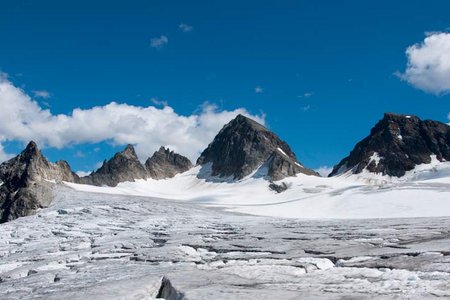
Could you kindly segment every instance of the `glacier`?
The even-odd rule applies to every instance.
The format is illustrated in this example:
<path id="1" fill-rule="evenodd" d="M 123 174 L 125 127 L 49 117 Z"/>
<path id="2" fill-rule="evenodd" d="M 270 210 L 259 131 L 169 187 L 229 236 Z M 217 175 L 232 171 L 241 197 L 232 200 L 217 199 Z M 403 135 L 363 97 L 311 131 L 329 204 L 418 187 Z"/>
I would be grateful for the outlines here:
<path id="1" fill-rule="evenodd" d="M 197 167 L 167 180 L 142 180 L 121 183 L 116 187 L 99 187 L 69 183 L 54 183 L 55 199 L 48 208 L 38 210 L 35 215 L 20 218 L 0 225 L 0 299 L 255 299 L 430 299 L 450 297 L 450 163 L 434 161 L 430 164 L 418 166 L 400 179 L 366 173 L 325 178 L 300 174 L 283 180 L 289 187 L 285 192 L 277 193 L 268 188 L 268 181 L 256 172 L 234 183 L 227 180 L 197 176 L 203 169 Z"/>

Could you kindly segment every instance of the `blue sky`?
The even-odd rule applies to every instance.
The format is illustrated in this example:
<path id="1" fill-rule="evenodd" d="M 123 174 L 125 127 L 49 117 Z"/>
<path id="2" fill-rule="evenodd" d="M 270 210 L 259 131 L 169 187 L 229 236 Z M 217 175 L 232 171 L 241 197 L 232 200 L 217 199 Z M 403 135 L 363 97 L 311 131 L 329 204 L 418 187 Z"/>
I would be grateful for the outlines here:
<path id="1" fill-rule="evenodd" d="M 70 115 L 75 108 L 90 109 L 95 106 L 104 106 L 113 101 L 139 107 L 154 105 L 161 109 L 164 101 L 180 116 L 200 115 L 205 102 L 216 105 L 215 111 L 234 111 L 240 107 L 256 117 L 265 114 L 265 124 L 288 142 L 304 164 L 313 168 L 334 165 L 352 149 L 355 143 L 367 135 L 372 127 L 388 111 L 415 115 L 447 122 L 450 109 L 450 98 L 444 77 L 443 89 L 428 89 L 412 80 L 401 80 L 396 72 L 404 73 L 408 62 L 406 49 L 436 32 L 447 33 L 450 26 L 450 1 L 444 1 L 230 1 L 2 1 L 0 13 L 0 70 L 8 75 L 9 82 L 37 101 L 42 109 L 49 109 L 53 115 L 61 114 Z M 111 140 L 91 142 L 80 139 L 80 142 L 63 143 L 56 148 L 50 143 L 43 151 L 51 160 L 66 159 L 77 170 L 92 170 L 98 162 L 110 156 L 123 146 L 117 140 L 112 147 Z M 3 137 L 3 148 L 9 153 L 18 153 L 26 138 L 9 138 Z"/>

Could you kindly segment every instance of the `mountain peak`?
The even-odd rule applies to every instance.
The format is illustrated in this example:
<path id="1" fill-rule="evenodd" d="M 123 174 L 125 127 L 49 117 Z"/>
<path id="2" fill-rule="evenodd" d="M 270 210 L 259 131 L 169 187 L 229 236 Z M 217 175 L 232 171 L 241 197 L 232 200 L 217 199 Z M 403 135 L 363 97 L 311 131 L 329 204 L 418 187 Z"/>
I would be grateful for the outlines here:
<path id="1" fill-rule="evenodd" d="M 30 141 L 27 145 L 25 149 L 21 152 L 22 157 L 26 158 L 27 159 L 37 156 L 40 156 L 41 154 L 40 150 L 38 149 L 37 145 L 34 141 Z"/>
<path id="2" fill-rule="evenodd" d="M 234 128 L 248 129 L 250 128 L 254 130 L 263 131 L 268 131 L 268 129 L 261 124 L 252 119 L 241 114 L 238 114 L 237 116 L 226 125 L 224 126 L 228 126 Z"/>
<path id="3" fill-rule="evenodd" d="M 119 154 L 124 156 L 128 158 L 137 158 L 137 154 L 136 154 L 134 146 L 132 144 L 128 144 L 122 151 L 117 154 Z"/>
<path id="4" fill-rule="evenodd" d="M 37 145 L 34 141 L 30 141 L 27 145 L 25 149 L 25 151 L 36 151 L 38 149 Z"/>
<path id="5" fill-rule="evenodd" d="M 125 148 L 125 149 L 117 153 L 109 160 L 105 160 L 100 168 L 88 176 L 81 178 L 81 182 L 86 184 L 116 186 L 118 183 L 126 181 L 133 181 L 136 179 L 144 179 L 147 177 L 147 173 L 144 167 L 140 162 L 136 154 L 134 147 L 129 143 Z"/>
<path id="6" fill-rule="evenodd" d="M 418 117 L 414 115 L 401 114 L 389 112 L 385 112 L 384 115 L 383 119 L 388 120 L 394 120 L 409 119 L 413 118 L 418 119 Z"/>
<path id="7" fill-rule="evenodd" d="M 337 175 L 349 171 L 356 174 L 366 170 L 370 172 L 399 177 L 403 176 L 407 171 L 411 170 L 417 165 L 426 163 L 430 163 L 432 154 L 439 160 L 450 160 L 450 126 L 440 122 L 429 120 L 422 121 L 418 116 L 386 113 L 382 119 L 371 130 L 370 135 L 355 145 L 349 156 L 343 159 L 339 164 L 335 166 L 332 172 L 329 176 Z"/>
<path id="8" fill-rule="evenodd" d="M 23 216 L 31 214 L 38 208 L 45 207 L 49 205 L 53 197 L 52 188 L 49 181 L 63 181 L 78 182 L 78 177 L 71 170 L 67 162 L 60 161 L 55 164 L 48 161 L 42 154 L 37 147 L 38 146 L 32 140 L 23 151 L 17 156 L 1 164 L 0 165 L 0 176 L 3 183 L 0 187 L 0 223 L 5 222 Z"/>
<path id="9" fill-rule="evenodd" d="M 246 122 L 251 124 L 254 123 L 258 123 L 252 119 L 241 114 L 239 114 L 230 122 Z"/>
<path id="10" fill-rule="evenodd" d="M 188 170 L 192 167 L 191 161 L 187 158 L 183 156 L 172 151 L 168 147 L 167 149 L 163 146 L 161 146 L 158 151 L 155 152 L 152 157 L 148 158 L 146 162 L 145 161 L 145 166 L 151 178 L 156 179 L 162 179 L 174 177 L 177 173 L 182 173 Z"/>
<path id="11" fill-rule="evenodd" d="M 235 179 L 241 179 L 250 174 L 264 164 L 269 163 L 269 160 L 274 152 L 279 149 L 287 158 L 290 163 L 297 162 L 296 156 L 287 144 L 261 124 L 249 118 L 242 115 L 238 115 L 221 129 L 212 142 L 202 153 L 197 161 L 197 165 L 203 165 L 211 162 L 211 176 L 228 177 L 232 176 Z M 273 171 L 273 174 L 277 174 L 276 179 L 296 174 L 302 172 L 297 168 L 286 168 L 285 164 L 280 163 L 276 166 L 283 166 L 283 170 L 291 169 L 290 173 Z M 272 178 L 271 174 L 266 174 Z"/>
<path id="12" fill-rule="evenodd" d="M 157 152 L 162 153 L 167 153 L 174 152 L 172 151 L 168 148 L 163 147 L 165 146 L 160 146 L 160 147 Z"/>

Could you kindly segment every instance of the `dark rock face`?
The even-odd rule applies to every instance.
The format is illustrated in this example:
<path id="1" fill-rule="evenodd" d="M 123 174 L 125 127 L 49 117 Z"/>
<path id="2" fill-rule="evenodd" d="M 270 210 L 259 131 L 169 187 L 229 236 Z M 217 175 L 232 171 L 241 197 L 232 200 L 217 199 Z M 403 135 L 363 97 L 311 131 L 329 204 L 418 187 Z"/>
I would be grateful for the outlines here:
<path id="1" fill-rule="evenodd" d="M 72 172 L 67 162 L 61 161 L 55 164 L 48 162 L 39 150 L 34 142 L 30 142 L 24 151 L 16 157 L 5 162 L 0 165 L 0 178 L 3 183 L 0 187 L 0 222 L 6 222 L 22 216 L 26 216 L 34 213 L 36 209 L 46 207 L 50 204 L 53 198 L 53 184 L 49 181 L 66 181 L 77 182 L 79 179 L 77 175 Z"/>
<path id="2" fill-rule="evenodd" d="M 273 180 L 278 180 L 288 176 L 293 176 L 298 173 L 319 175 L 315 172 L 303 167 L 298 163 L 295 155 L 287 144 L 262 125 L 242 115 L 238 116 L 222 128 L 211 144 L 205 149 L 197 161 L 197 165 L 203 165 L 211 162 L 211 176 L 228 177 L 232 176 L 235 179 L 241 179 L 250 174 L 265 163 L 269 168 L 268 176 Z"/>
<path id="3" fill-rule="evenodd" d="M 279 183 L 281 184 L 277 184 L 273 182 L 269 184 L 269 188 L 277 193 L 281 193 L 287 190 L 290 187 L 284 182 Z"/>
<path id="4" fill-rule="evenodd" d="M 181 300 L 185 299 L 185 298 L 184 294 L 175 289 L 172 284 L 168 278 L 164 276 L 161 281 L 161 285 L 156 296 L 157 299 L 162 298 L 162 299 L 171 300 Z"/>
<path id="5" fill-rule="evenodd" d="M 85 177 L 80 178 L 80 183 L 101 186 L 107 185 L 108 186 L 116 186 L 119 182 L 132 181 L 136 179 L 143 179 L 147 178 L 147 172 L 144 167 L 140 162 L 132 145 L 127 145 L 124 150 L 115 154 L 114 157 L 107 161 L 105 160 L 102 166 L 96 171 Z"/>
<path id="6" fill-rule="evenodd" d="M 152 157 L 148 158 L 145 163 L 145 167 L 150 178 L 157 179 L 173 178 L 176 174 L 184 172 L 192 168 L 192 164 L 189 159 L 172 151 L 163 147 L 162 146 L 159 150 L 154 153 Z"/>
<path id="7" fill-rule="evenodd" d="M 429 120 L 423 121 L 415 116 L 399 115 L 390 113 L 386 113 L 381 121 L 379 121 L 371 131 L 370 135 L 357 144 L 348 157 L 344 158 L 333 170 L 329 176 L 341 174 L 350 170 L 355 174 L 360 173 L 365 169 L 371 172 L 400 177 L 404 175 L 406 171 L 412 170 L 418 164 L 430 163 L 431 159 L 430 156 L 434 154 L 439 161 L 450 160 L 450 126 L 440 122 Z"/>
<path id="8" fill-rule="evenodd" d="M 268 176 L 273 180 L 280 180 L 286 177 L 294 176 L 299 173 L 302 173 L 308 175 L 313 175 L 317 176 L 319 174 L 312 170 L 306 168 L 296 161 L 296 159 L 285 154 L 278 149 L 276 149 L 268 159 Z"/>

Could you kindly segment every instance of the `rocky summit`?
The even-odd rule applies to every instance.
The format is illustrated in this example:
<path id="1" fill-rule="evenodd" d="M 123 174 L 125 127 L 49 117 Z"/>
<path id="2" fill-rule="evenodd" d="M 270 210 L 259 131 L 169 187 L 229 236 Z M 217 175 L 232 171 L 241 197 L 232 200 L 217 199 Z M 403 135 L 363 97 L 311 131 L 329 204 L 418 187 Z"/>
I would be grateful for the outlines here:
<path id="1" fill-rule="evenodd" d="M 412 170 L 417 165 L 430 163 L 433 155 L 440 161 L 450 161 L 450 126 L 441 122 L 429 120 L 422 120 L 415 116 L 386 113 L 383 119 L 376 124 L 372 129 L 369 136 L 365 138 L 356 145 L 348 157 L 344 158 L 339 164 L 335 166 L 332 172 L 329 176 L 333 176 L 348 172 L 355 174 L 361 173 L 364 170 L 385 175 L 400 177 L 404 175 L 408 171 Z"/>
<path id="2" fill-rule="evenodd" d="M 1 223 L 32 214 L 36 209 L 46 207 L 51 203 L 53 196 L 52 182 L 68 181 L 73 182 L 79 182 L 78 176 L 72 172 L 66 161 L 60 161 L 55 164 L 48 162 L 36 145 L 32 140 L 27 146 L 24 151 L 17 156 L 5 162 L 0 165 L 0 177 L 2 184 L 0 187 L 0 221 Z"/>
<path id="3" fill-rule="evenodd" d="M 81 178 L 81 183 L 101 186 L 105 185 L 110 186 L 116 186 L 119 182 L 132 181 L 136 179 L 143 179 L 147 178 L 147 172 L 143 165 L 140 162 L 132 145 L 127 145 L 123 151 L 117 153 L 108 161 L 105 160 L 103 164 L 99 169 L 87 176 Z"/>
<path id="4" fill-rule="evenodd" d="M 279 180 L 300 173 L 311 175 L 318 175 L 317 173 L 302 166 L 297 160 L 295 155 L 286 142 L 282 141 L 279 137 L 257 122 L 242 115 L 238 115 L 237 117 L 224 126 L 214 139 L 212 143 L 204 150 L 197 161 L 197 165 L 202 165 L 211 164 L 211 175 L 221 177 L 231 177 L 234 179 L 241 179 L 249 175 L 258 169 L 267 170 L 263 175 L 267 176 L 272 180 Z"/>
<path id="5" fill-rule="evenodd" d="M 176 174 L 184 172 L 192 168 L 192 164 L 189 159 L 172 151 L 161 146 L 159 150 L 154 153 L 152 157 L 148 158 L 145 163 L 145 167 L 147 171 L 150 178 L 157 179 L 173 178 Z"/>

